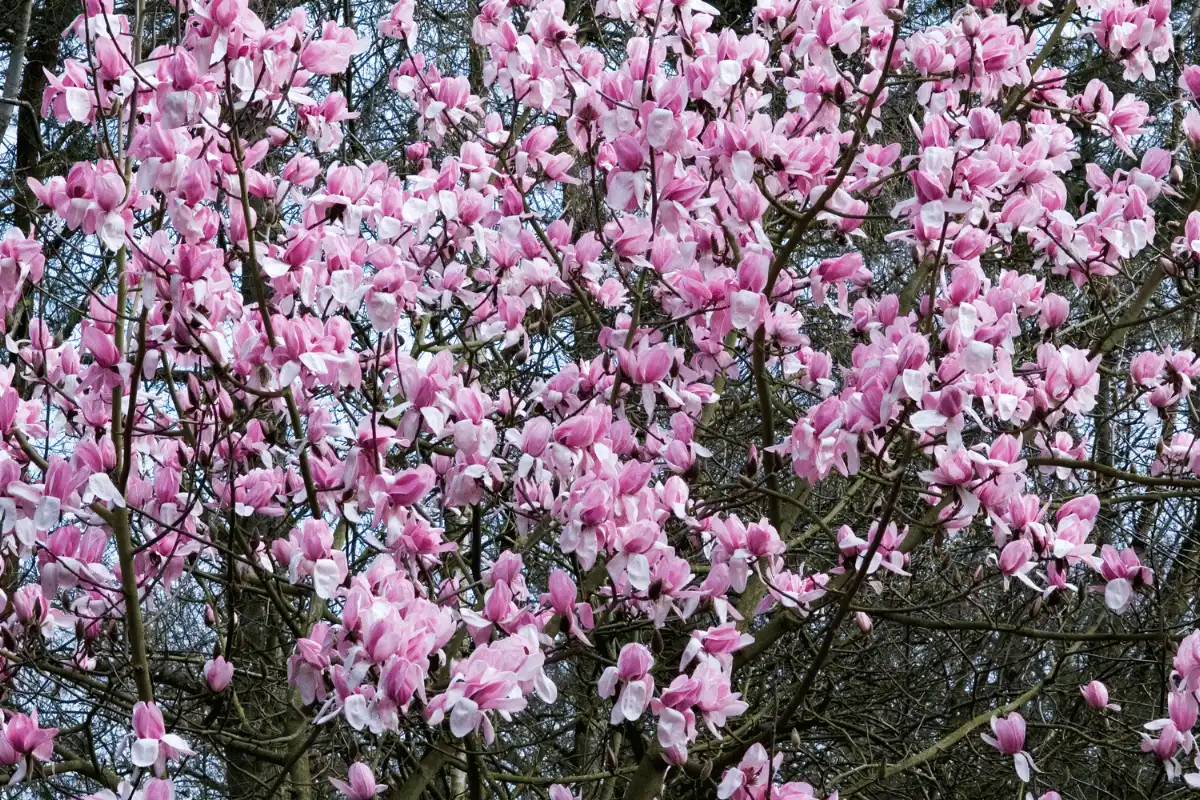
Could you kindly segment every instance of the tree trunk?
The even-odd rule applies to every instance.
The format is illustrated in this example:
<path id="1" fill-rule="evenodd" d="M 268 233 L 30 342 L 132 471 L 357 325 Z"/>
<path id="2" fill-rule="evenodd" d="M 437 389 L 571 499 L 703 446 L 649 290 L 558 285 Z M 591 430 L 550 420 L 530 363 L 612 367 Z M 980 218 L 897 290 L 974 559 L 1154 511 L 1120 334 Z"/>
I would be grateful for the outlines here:
<path id="1" fill-rule="evenodd" d="M 24 0 L 22 7 L 18 11 L 13 39 L 9 52 L 9 58 L 2 98 L 0 102 L 0 139 L 2 139 L 7 130 L 13 111 L 17 106 L 24 68 L 25 52 L 32 10 L 33 0 Z"/>

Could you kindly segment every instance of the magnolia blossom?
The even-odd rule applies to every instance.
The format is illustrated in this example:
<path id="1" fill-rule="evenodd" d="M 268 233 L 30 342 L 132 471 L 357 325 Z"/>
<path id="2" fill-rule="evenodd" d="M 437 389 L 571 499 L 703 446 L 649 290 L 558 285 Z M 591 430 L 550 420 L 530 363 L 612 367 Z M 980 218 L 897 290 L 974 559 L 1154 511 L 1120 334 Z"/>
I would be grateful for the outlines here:
<path id="1" fill-rule="evenodd" d="M 607 667 L 601 675 L 598 692 L 602 698 L 609 698 L 618 693 L 618 699 L 612 710 L 610 724 L 619 724 L 622 720 L 635 721 L 646 711 L 654 691 L 654 679 L 649 674 L 655 660 L 646 647 L 636 643 L 630 643 L 623 647 L 615 667 Z"/>
<path id="2" fill-rule="evenodd" d="M 106 789 L 94 794 L 86 796 L 83 800 L 175 800 L 176 796 L 174 783 L 171 779 L 155 778 L 150 778 L 143 783 L 140 788 L 135 789 L 134 785 L 128 781 L 120 781 L 117 793 Z"/>
<path id="3" fill-rule="evenodd" d="M 330 782 L 334 788 L 349 800 L 370 800 L 387 789 L 385 785 L 377 785 L 374 774 L 369 766 L 361 762 L 356 762 L 350 765 L 348 773 L 348 782 L 335 778 L 330 778 Z"/>
<path id="4" fill-rule="evenodd" d="M 210 689 L 214 692 L 219 693 L 224 691 L 232 681 L 234 670 L 233 664 L 227 661 L 222 656 L 218 656 L 204 664 L 203 671 L 204 677 Z"/>
<path id="5" fill-rule="evenodd" d="M 186 741 L 177 735 L 166 732 L 162 714 L 155 703 L 139 702 L 133 708 L 133 740 L 131 746 L 131 758 L 135 766 L 146 768 L 153 767 L 157 774 L 162 774 L 167 760 L 177 759 L 181 755 L 193 755 Z"/>
<path id="6" fill-rule="evenodd" d="M 450 16 L 413 0 L 385 4 L 374 19 L 290 7 L 266 19 L 248 0 L 172 0 L 167 15 L 88 0 L 57 23 L 63 46 L 30 62 L 41 105 L 20 111 L 13 153 L 60 152 L 15 187 L 14 228 L 0 236 L 0 314 L 7 354 L 0 369 L 1 688 L 0 759 L 14 783 L 35 774 L 69 786 L 103 777 L 105 798 L 172 800 L 167 762 L 228 751 L 259 737 L 292 764 L 291 722 L 316 732 L 314 762 L 348 800 L 369 800 L 402 775 L 405 794 L 428 796 L 460 761 L 491 790 L 534 771 L 554 800 L 615 793 L 673 795 L 712 780 L 720 800 L 815 800 L 780 743 L 790 730 L 829 757 L 828 791 L 863 792 L 867 761 L 911 764 L 875 726 L 850 748 L 823 710 L 949 719 L 946 691 L 856 692 L 854 674 L 958 686 L 1000 705 L 1038 681 L 1049 709 L 1079 698 L 1038 671 L 1068 655 L 1057 632 L 1101 625 L 1078 682 L 1088 709 L 1119 712 L 1099 674 L 1123 697 L 1148 679 L 1168 698 L 1165 718 L 1142 721 L 1142 749 L 1175 781 L 1195 749 L 1200 632 L 1179 642 L 1170 676 L 1114 641 L 1164 641 L 1186 621 L 1190 510 L 1200 464 L 1192 413 L 1199 367 L 1190 305 L 1200 258 L 1200 212 L 1191 191 L 1200 136 L 1200 68 L 1182 61 L 1195 48 L 1168 0 L 1082 0 L 1060 13 L 1046 0 L 920 7 L 895 1 L 759 0 L 738 12 L 698 0 L 484 0 Z M 70 691 L 59 725 L 85 740 L 136 685 L 128 763 L 88 752 L 50 767 L 57 730 L 40 728 L 30 695 L 45 685 Z M 1112 717 L 1086 712 L 1039 757 L 1047 769 L 1088 756 L 1101 732 L 1116 743 L 1100 757 L 1131 760 Z M 962 627 L 1043 648 L 941 648 L 930 638 L 948 633 L 922 614 L 972 615 Z M 1032 780 L 1023 716 L 993 716 L 987 741 Z M 580 770 L 533 759 L 573 713 Z M 219 696 L 233 686 L 271 681 L 259 721 Z M 863 643 L 864 670 L 839 656 Z M 433 744 L 425 755 L 390 744 Z M 912 666 L 938 652 L 937 670 Z"/>
<path id="7" fill-rule="evenodd" d="M 991 727 L 995 736 L 982 735 L 984 741 L 1004 754 L 1013 756 L 1014 765 L 1018 776 L 1023 782 L 1029 782 L 1032 770 L 1036 769 L 1031 756 L 1025 750 L 1025 719 L 1018 713 L 1014 712 L 1004 717 L 992 716 Z"/>
<path id="8" fill-rule="evenodd" d="M 35 708 L 28 716 L 18 713 L 11 714 L 3 721 L 0 739 L 0 764 L 15 766 L 10 782 L 15 784 L 21 782 L 29 770 L 32 761 L 45 762 L 52 758 L 54 751 L 54 739 L 59 729 L 39 727 L 37 711 Z"/>
<path id="9" fill-rule="evenodd" d="M 1109 702 L 1109 695 L 1107 687 L 1100 681 L 1094 680 L 1081 687 L 1081 692 L 1087 704 L 1092 708 L 1098 710 L 1105 710 L 1120 711 L 1122 706 Z"/>

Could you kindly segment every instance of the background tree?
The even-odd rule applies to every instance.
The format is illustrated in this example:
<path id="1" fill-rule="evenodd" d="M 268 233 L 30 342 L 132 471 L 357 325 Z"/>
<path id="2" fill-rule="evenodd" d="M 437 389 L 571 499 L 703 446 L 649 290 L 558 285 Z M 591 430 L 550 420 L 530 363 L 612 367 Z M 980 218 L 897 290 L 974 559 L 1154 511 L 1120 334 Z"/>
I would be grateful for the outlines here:
<path id="1" fill-rule="evenodd" d="M 1 765 L 13 796 L 123 798 L 671 798 L 1168 797 L 1200 785 L 1195 742 L 1200 666 L 1195 600 L 1200 571 L 1200 453 L 1195 450 L 1200 211 L 1197 7 L 1118 0 L 948 3 L 902 0 L 325 2 L 25 0 L 2 22 L 0 289 L 7 345 L 0 377 Z"/>

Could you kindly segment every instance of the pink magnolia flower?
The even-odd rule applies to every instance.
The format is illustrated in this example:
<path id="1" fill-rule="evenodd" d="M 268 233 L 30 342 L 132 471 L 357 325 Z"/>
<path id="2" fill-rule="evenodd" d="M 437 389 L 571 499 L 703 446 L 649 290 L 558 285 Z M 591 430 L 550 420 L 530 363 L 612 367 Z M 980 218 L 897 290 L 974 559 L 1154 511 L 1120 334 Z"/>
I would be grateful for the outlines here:
<path id="1" fill-rule="evenodd" d="M 43 763 L 52 759 L 54 750 L 54 738 L 59 730 L 55 728 L 39 728 L 36 708 L 28 715 L 12 711 L 0 727 L 0 764 L 17 767 L 10 779 L 11 785 L 21 782 L 28 771 L 32 759 Z"/>
<path id="2" fill-rule="evenodd" d="M 752 635 L 738 632 L 735 623 L 726 623 L 704 631 L 694 631 L 684 649 L 679 669 L 683 670 L 695 659 L 713 658 L 722 668 L 728 670 L 732 662 L 732 654 L 752 643 L 755 639 Z"/>
<path id="3" fill-rule="evenodd" d="M 140 702 L 133 707 L 133 741 L 131 747 L 131 756 L 134 765 L 142 768 L 154 767 L 156 773 L 161 774 L 168 759 L 176 759 L 181 755 L 190 755 L 194 754 L 185 740 L 175 734 L 167 733 L 161 712 L 154 703 Z"/>
<path id="4" fill-rule="evenodd" d="M 549 578 L 549 593 L 541 598 L 544 606 L 548 601 L 554 612 L 562 617 L 572 635 L 585 644 L 590 644 L 583 632 L 595 626 L 591 604 L 584 602 L 576 602 L 578 590 L 573 580 L 565 572 L 556 569 L 551 571 Z"/>
<path id="5" fill-rule="evenodd" d="M 1181 680 L 1181 688 L 1189 687 L 1195 690 L 1200 687 L 1200 630 L 1194 631 L 1182 640 L 1173 661 L 1174 672 Z"/>
<path id="6" fill-rule="evenodd" d="M 1039 327 L 1044 331 L 1052 330 L 1061 326 L 1069 316 L 1069 302 L 1059 294 L 1049 293 L 1043 298 L 1041 314 L 1039 318 Z"/>
<path id="7" fill-rule="evenodd" d="M 1029 782 L 1032 770 L 1036 770 L 1032 757 L 1024 750 L 1026 722 L 1019 713 L 1014 712 L 1004 717 L 992 716 L 991 727 L 995 737 L 984 734 L 982 737 L 985 742 L 1006 755 L 1012 755 L 1018 777 L 1024 782 Z"/>
<path id="8" fill-rule="evenodd" d="M 1185 736 L 1190 736 L 1190 731 L 1196 726 L 1198 710 L 1197 700 L 1192 692 L 1186 691 L 1172 691 L 1168 696 L 1168 717 Z"/>
<path id="9" fill-rule="evenodd" d="M 175 788 L 174 783 L 170 779 L 156 778 L 151 778 L 146 783 L 142 800 L 175 800 Z"/>
<path id="10" fill-rule="evenodd" d="M 1162 356 L 1151 351 L 1147 351 L 1137 354 L 1130 362 L 1130 376 L 1134 382 L 1142 386 L 1149 387 L 1156 386 L 1166 362 Z"/>
<path id="11" fill-rule="evenodd" d="M 1097 710 L 1104 710 L 1121 711 L 1120 705 L 1109 702 L 1109 695 L 1107 687 L 1101 681 L 1093 680 L 1081 688 L 1081 692 L 1085 700 L 1090 707 Z"/>
<path id="12" fill-rule="evenodd" d="M 773 760 L 769 758 L 766 749 L 760 744 L 756 743 L 748 749 L 737 767 L 726 770 L 718 787 L 717 796 L 720 800 L 742 800 L 756 797 L 756 790 L 764 788 L 770 781 L 773 772 L 779 769 L 783 761 L 783 753 L 778 753 Z"/>
<path id="13" fill-rule="evenodd" d="M 1107 581 L 1104 592 L 1107 606 L 1118 615 L 1128 609 L 1135 593 L 1143 587 L 1153 583 L 1153 571 L 1143 566 L 1136 552 L 1131 547 L 1120 551 L 1108 545 L 1104 545 L 1101 549 L 1100 573 Z"/>
<path id="14" fill-rule="evenodd" d="M 1037 591 L 1042 591 L 1029 577 L 1029 573 L 1035 568 L 1037 562 L 1033 560 L 1033 546 L 1029 540 L 1022 538 L 1011 541 L 1005 545 L 996 562 L 1004 578 L 1005 589 L 1007 588 L 1011 577 L 1016 578 Z"/>
<path id="15" fill-rule="evenodd" d="M 41 586 L 34 584 L 28 584 L 19 588 L 10 599 L 17 620 L 23 625 L 38 631 L 44 636 L 49 636 L 64 620 L 64 614 L 53 607 L 44 594 Z"/>
<path id="16" fill-rule="evenodd" d="M 321 38 L 310 41 L 301 54 L 300 63 L 306 69 L 316 74 L 331 75 L 345 72 L 353 56 L 366 52 L 370 42 L 358 40 L 353 30 L 341 27 L 332 22 L 326 22 L 323 27 Z"/>
<path id="17" fill-rule="evenodd" d="M 1181 748 L 1188 753 L 1192 748 L 1192 740 L 1189 734 L 1181 732 L 1174 721 L 1167 719 L 1146 724 L 1147 729 L 1159 732 L 1158 738 L 1154 738 L 1144 732 L 1140 750 L 1154 755 L 1164 766 L 1168 779 L 1172 780 L 1178 777 L 1182 771 L 1176 757 Z"/>
<path id="18" fill-rule="evenodd" d="M 387 789 L 387 785 L 377 784 L 374 774 L 369 766 L 361 762 L 356 762 L 349 767 L 348 774 L 348 782 L 335 778 L 329 779 L 334 788 L 349 800 L 370 800 Z"/>
<path id="19" fill-rule="evenodd" d="M 271 544 L 271 553 L 277 561 L 287 565 L 289 580 L 293 583 L 298 583 L 305 577 L 311 577 L 316 594 L 323 599 L 333 598 L 349 574 L 346 556 L 343 550 L 333 548 L 334 536 L 327 523 L 319 519 L 306 519 L 291 531 L 287 540 L 277 539 Z"/>
<path id="20" fill-rule="evenodd" d="M 216 693 L 221 693 L 229 686 L 232 681 L 234 670 L 233 664 L 227 661 L 222 656 L 218 656 L 206 662 L 203 668 L 204 677 L 210 689 Z"/>
<path id="21" fill-rule="evenodd" d="M 622 720 L 635 721 L 641 717 L 651 701 L 654 689 L 654 680 L 649 674 L 654 664 L 654 658 L 646 647 L 637 643 L 628 643 L 622 649 L 618 657 L 617 665 L 608 667 L 603 671 L 599 683 L 599 695 L 603 698 L 614 697 L 620 684 L 620 693 L 611 713 L 611 724 L 619 724 Z"/>
<path id="22" fill-rule="evenodd" d="M 60 272 L 98 248 L 120 254 L 124 278 L 81 302 L 75 329 L 27 303 L 0 374 L 0 521 L 7 555 L 38 572 L 13 571 L 4 633 L 20 654 L 53 644 L 85 671 L 106 660 L 131 578 L 148 606 L 175 589 L 189 570 L 224 560 L 234 578 L 317 614 L 287 657 L 287 680 L 319 724 L 344 716 L 352 738 L 402 733 L 416 699 L 430 724 L 489 741 L 535 698 L 555 702 L 553 674 L 575 679 L 602 610 L 605 646 L 619 653 L 593 689 L 612 705 L 610 723 L 649 726 L 671 765 L 749 710 L 733 666 L 755 637 L 819 610 L 841 575 L 862 569 L 870 591 L 932 574 L 901 521 L 861 524 L 855 499 L 836 496 L 859 475 L 868 488 L 896 467 L 896 442 L 913 438 L 919 486 L 898 482 L 897 510 L 926 499 L 946 536 L 990 525 L 997 544 L 984 563 L 1055 601 L 1087 569 L 1101 575 L 1107 608 L 1122 614 L 1154 577 L 1135 552 L 1091 543 L 1102 501 L 1069 490 L 1098 479 L 1086 439 L 1101 399 L 1136 439 L 1164 438 L 1147 469 L 1162 487 L 1200 475 L 1200 450 L 1184 419 L 1200 368 L 1171 317 L 1200 258 L 1200 210 L 1185 214 L 1187 153 L 1148 146 L 1175 124 L 1200 149 L 1200 68 L 1181 64 L 1176 114 L 1154 116 L 1144 87 L 1120 96 L 1100 77 L 1080 88 L 1063 66 L 1105 55 L 1121 63 L 1126 79 L 1153 78 L 1175 48 L 1170 0 L 1087 0 L 1077 9 L 1090 33 L 1034 70 L 1049 0 L 976 0 L 948 15 L 914 15 L 898 1 L 760 0 L 740 31 L 703 0 L 598 0 L 585 43 L 562 0 L 482 0 L 466 24 L 485 92 L 422 46 L 417 0 L 388 0 L 378 20 L 312 21 L 304 9 L 263 21 L 246 0 L 174 0 L 181 36 L 134 43 L 136 25 L 110 0 L 87 0 L 66 33 L 62 68 L 46 77 L 41 115 L 85 129 L 121 127 L 119 146 L 28 186 L 40 204 L 38 230 L 0 238 L 0 328 L 44 276 L 51 241 Z M 345 83 L 375 24 L 395 62 L 386 80 L 415 135 L 394 153 L 374 153 L 355 120 Z M 1191 749 L 1200 677 L 1200 632 L 1179 644 L 1168 710 L 1148 748 L 1169 765 Z M 813 572 L 792 558 L 804 539 L 778 504 L 796 487 L 834 514 L 836 557 Z M 808 783 L 776 784 L 766 742 L 719 777 L 721 798 L 814 800 Z M 1090 294 L 1108 284 L 1156 292 L 1101 309 L 1140 326 L 1121 334 L 1129 381 L 1103 365 Z M 133 709 L 132 762 L 142 771 L 189 752 L 152 703 Z M 0 759 L 22 769 L 53 749 L 35 717 L 6 715 Z M 985 738 L 1030 777 L 1023 717 L 1010 713 Z M 678 671 L 641 643 L 670 617 L 680 632 Z M 352 800 L 372 798 L 380 789 L 366 760 L 332 785 Z M 909 251 L 880 274 L 852 238 L 875 236 Z M 117 790 L 122 800 L 166 800 L 174 785 L 142 774 Z M 1135 159 L 1081 163 L 1085 128 Z M 110 551 L 119 509 L 139 527 L 133 562 Z M 756 442 L 757 392 L 780 413 L 777 441 Z M 773 507 L 764 519 L 731 513 L 730 483 Z M 201 671 L 212 693 L 229 690 L 235 668 L 217 655 Z M 1102 683 L 1080 687 L 1090 708 L 1115 710 Z M 580 209 L 552 201 L 567 184 L 584 187 Z M 205 609 L 215 637 L 238 623 Z M 286 539 L 250 522 L 288 519 Z M 1042 450 L 1041 474 L 1031 474 L 1025 448 Z"/>
<path id="23" fill-rule="evenodd" d="M 453 665 L 451 681 L 446 691 L 433 699 L 426 707 L 425 716 L 430 725 L 439 725 L 448 713 L 451 733 L 460 738 L 475 730 L 482 730 L 484 741 L 489 744 L 495 739 L 495 731 L 489 711 L 506 720 L 528 705 L 527 695 L 536 694 L 545 702 L 553 702 L 557 696 L 556 688 L 543 671 L 545 657 L 537 643 L 537 633 L 530 624 L 508 638 L 477 647 L 466 659 Z"/>

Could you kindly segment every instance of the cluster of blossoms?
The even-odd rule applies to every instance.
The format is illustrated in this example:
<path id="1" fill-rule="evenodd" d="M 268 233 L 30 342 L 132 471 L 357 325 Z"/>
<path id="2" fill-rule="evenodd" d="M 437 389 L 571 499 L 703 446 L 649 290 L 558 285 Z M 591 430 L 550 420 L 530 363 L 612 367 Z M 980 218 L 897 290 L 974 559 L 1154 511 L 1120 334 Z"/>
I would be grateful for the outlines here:
<path id="1" fill-rule="evenodd" d="M 1095 282 L 1136 277 L 1150 291 L 1200 264 L 1200 210 L 1165 224 L 1178 191 L 1179 153 L 1142 145 L 1150 106 L 1095 79 L 1076 94 L 1062 69 L 1040 66 L 1038 39 L 1021 19 L 1043 15 L 1047 3 L 1021 2 L 1015 15 L 982 1 L 910 32 L 902 0 L 758 0 L 750 32 L 716 29 L 716 9 L 700 0 L 596 3 L 595 13 L 630 32 L 620 60 L 581 39 L 561 0 L 485 0 L 470 28 L 482 81 L 447 74 L 420 51 L 416 2 L 400 0 L 378 24 L 379 39 L 400 53 L 386 86 L 414 110 L 416 135 L 394 162 L 358 160 L 345 135 L 358 114 L 332 85 L 372 43 L 361 28 L 314 22 L 299 8 L 271 27 L 242 0 L 181 3 L 179 39 L 142 53 L 134 24 L 107 0 L 90 0 L 69 32 L 89 54 L 47 79 L 42 112 L 64 124 L 129 130 L 122 147 L 28 186 L 44 211 L 39 231 L 85 236 L 117 276 L 88 298 L 81 323 L 65 337 L 38 316 L 8 335 L 13 365 L 0 370 L 0 513 L 4 555 L 36 564 L 36 576 L 5 597 L 3 635 L 21 651 L 45 639 L 68 650 L 71 674 L 96 672 L 117 626 L 126 631 L 138 688 L 128 748 L 134 779 L 92 797 L 170 798 L 168 766 L 193 752 L 156 705 L 141 617 L 195 575 L 250 586 L 279 606 L 301 597 L 285 675 L 306 720 L 380 738 L 410 734 L 415 720 L 469 747 L 493 745 L 515 718 L 559 701 L 560 662 L 583 654 L 604 666 L 586 680 L 615 729 L 653 732 L 646 757 L 697 774 L 697 753 L 721 752 L 718 798 L 810 800 L 828 793 L 779 779 L 784 759 L 749 739 L 776 734 L 750 704 L 736 672 L 799 618 L 827 625 L 826 651 L 861 584 L 882 595 L 906 577 L 925 538 L 986 532 L 980 566 L 1005 589 L 1048 601 L 1095 596 L 1118 616 L 1134 610 L 1157 576 L 1135 548 L 1095 540 L 1102 497 L 1075 491 L 1106 372 L 1128 376 L 1127 402 L 1164 431 L 1151 478 L 1189 481 L 1200 469 L 1193 433 L 1172 428 L 1200 370 L 1195 353 L 1162 345 L 1114 361 L 1115 339 L 1087 342 L 1069 335 Z M 1100 49 L 1121 62 L 1127 79 L 1152 78 L 1174 47 L 1169 0 L 1089 0 L 1078 9 Z M 785 488 L 856 479 L 894 487 L 871 521 L 855 526 L 818 521 L 829 557 L 802 561 Z M 1200 675 L 1200 632 L 1180 645 L 1165 719 L 1150 723 L 1144 745 L 1176 780 L 1193 751 Z M 0 307 L 11 313 L 45 278 L 44 240 L 14 229 L 0 241 Z M 30 712 L 3 712 L 0 760 L 15 782 L 54 757 L 55 732 Z M 232 694 L 245 669 L 229 646 L 237 612 L 208 606 L 216 649 L 196 660 L 193 678 L 214 696 Z M 761 439 L 734 454 L 712 421 L 741 381 L 757 399 Z M 872 216 L 888 219 L 887 244 L 905 249 L 915 270 L 902 289 L 855 246 Z M 1020 712 L 993 718 L 991 743 L 1028 783 L 1035 770 Z M 903 142 L 877 143 L 899 76 L 919 83 Z M 352 800 L 385 791 L 371 764 L 356 762 L 332 786 Z M 1080 157 L 1085 128 L 1131 158 L 1110 172 Z M 755 506 L 741 511 L 705 475 L 738 470 Z M 581 332 L 589 324 L 589 346 L 512 377 Z M 577 217 L 544 212 L 574 192 L 587 200 Z M 1117 711 L 1097 681 L 1083 688 L 1089 707 Z M 1190 102 L 1200 90 L 1200 67 L 1187 67 L 1180 84 Z M 1200 142 L 1200 110 L 1190 108 L 1182 127 Z M 852 343 L 834 348 L 818 332 L 832 325 Z M 914 483 L 909 512 L 901 516 L 896 498 Z M 803 399 L 773 401 L 772 381 Z M 5 681 L 34 662 L 8 661 Z"/>
<path id="2" fill-rule="evenodd" d="M 718 787 L 717 796 L 720 800 L 762 800 L 768 797 L 784 800 L 818 800 L 813 787 L 804 782 L 790 782 L 775 786 L 774 778 L 783 763 L 783 753 L 770 758 L 762 744 L 753 744 L 748 750 L 738 765 L 726 771 Z M 837 800 L 837 792 L 830 795 L 829 800 Z"/>

